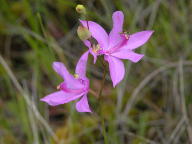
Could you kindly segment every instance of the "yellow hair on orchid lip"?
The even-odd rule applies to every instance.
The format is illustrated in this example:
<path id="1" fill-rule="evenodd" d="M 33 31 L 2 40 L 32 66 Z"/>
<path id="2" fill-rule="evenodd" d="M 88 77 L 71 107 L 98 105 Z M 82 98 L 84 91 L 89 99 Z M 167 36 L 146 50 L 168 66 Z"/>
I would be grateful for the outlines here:
<path id="1" fill-rule="evenodd" d="M 74 74 L 74 78 L 78 79 L 79 77 L 79 75 L 78 74 Z"/>
<path id="2" fill-rule="evenodd" d="M 59 89 L 61 88 L 59 84 L 56 88 L 57 90 L 61 90 Z"/>
<path id="3" fill-rule="evenodd" d="M 92 50 L 94 53 L 97 53 L 101 48 L 99 44 L 95 45 L 94 43 Z"/>

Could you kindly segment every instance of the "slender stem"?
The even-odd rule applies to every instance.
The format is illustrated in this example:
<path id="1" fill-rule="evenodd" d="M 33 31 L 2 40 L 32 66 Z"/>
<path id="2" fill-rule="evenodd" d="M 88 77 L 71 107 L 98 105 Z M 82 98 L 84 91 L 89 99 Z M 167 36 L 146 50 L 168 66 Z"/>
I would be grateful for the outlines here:
<path id="1" fill-rule="evenodd" d="M 104 70 L 103 75 L 103 77 L 101 81 L 101 86 L 99 91 L 97 95 L 98 101 L 98 105 L 99 109 L 98 107 L 98 112 L 101 116 L 101 98 L 104 87 L 106 76 L 107 72 L 107 68 L 105 63 L 103 58 L 101 61 L 101 62 L 103 66 Z"/>
<path id="2" fill-rule="evenodd" d="M 107 68 L 105 63 L 103 59 L 102 62 L 104 68 L 103 77 L 101 82 L 101 86 L 99 92 L 98 97 L 100 100 L 101 95 L 102 97 L 102 93 L 104 86 L 107 72 Z"/>
<path id="3" fill-rule="evenodd" d="M 89 89 L 89 92 L 97 98 L 98 98 L 98 94 L 94 91 L 95 90 Z"/>
<path id="4" fill-rule="evenodd" d="M 106 77 L 107 71 L 107 66 L 103 58 L 102 60 L 102 64 L 104 69 L 103 76 L 101 83 L 101 86 L 98 94 L 99 108 L 99 113 L 101 121 L 102 135 L 103 133 L 104 140 L 104 144 L 108 144 L 109 143 L 108 140 L 107 133 L 105 125 L 105 120 L 101 113 L 101 98 L 104 87 Z"/>
<path id="5" fill-rule="evenodd" d="M 105 121 L 102 117 L 102 131 L 104 139 L 104 144 L 108 144 L 108 142 L 109 144 L 108 139 L 105 127 Z"/>

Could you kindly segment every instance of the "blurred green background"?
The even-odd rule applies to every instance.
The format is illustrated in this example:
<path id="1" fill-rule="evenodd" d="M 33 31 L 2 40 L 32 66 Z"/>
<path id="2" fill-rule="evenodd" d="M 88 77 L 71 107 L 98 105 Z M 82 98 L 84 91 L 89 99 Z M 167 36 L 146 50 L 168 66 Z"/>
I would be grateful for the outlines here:
<path id="1" fill-rule="evenodd" d="M 191 96 L 192 85 L 192 0 L 0 0 L 0 144 L 105 144 L 192 144 L 192 128 L 191 124 L 192 104 L 192 94 Z M 125 16 L 124 30 L 133 33 L 139 31 L 150 29 L 155 31 L 149 42 L 137 50 L 140 53 L 145 53 L 145 58 L 140 62 L 135 64 L 125 61 L 126 71 L 126 76 L 116 89 L 113 88 L 108 74 L 99 107 L 97 99 L 91 94 L 88 95 L 91 108 L 96 112 L 100 109 L 100 116 L 94 114 L 80 113 L 76 112 L 74 102 L 56 107 L 49 107 L 46 103 L 40 102 L 40 98 L 56 90 L 56 87 L 62 80 L 53 70 L 51 66 L 53 61 L 62 61 L 73 72 L 77 61 L 81 54 L 87 50 L 76 34 L 80 16 L 75 10 L 76 4 L 83 4 L 87 9 L 88 15 L 88 19 L 99 23 L 109 32 L 112 25 L 111 14 L 117 10 L 122 10 Z M 91 56 L 90 55 L 87 75 L 91 80 L 91 86 L 95 91 L 99 90 L 103 70 L 100 64 L 93 65 Z M 103 125 L 100 119 L 104 119 L 105 123 Z"/>

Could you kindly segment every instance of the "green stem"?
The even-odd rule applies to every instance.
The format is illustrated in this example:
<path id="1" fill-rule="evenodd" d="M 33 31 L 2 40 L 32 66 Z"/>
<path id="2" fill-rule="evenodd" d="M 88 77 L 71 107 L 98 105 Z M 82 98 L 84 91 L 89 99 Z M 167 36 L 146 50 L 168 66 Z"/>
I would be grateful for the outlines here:
<path id="1" fill-rule="evenodd" d="M 104 71 L 103 76 L 101 83 L 101 87 L 99 91 L 98 98 L 99 98 L 99 100 L 102 95 L 103 87 L 104 89 L 105 80 L 107 72 L 106 66 L 103 62 L 104 67 Z"/>
<path id="2" fill-rule="evenodd" d="M 106 132 L 105 123 L 104 119 L 102 117 L 102 131 L 104 139 L 104 144 L 109 144 L 108 139 Z"/>
<path id="3" fill-rule="evenodd" d="M 106 77 L 107 71 L 107 66 L 103 58 L 102 60 L 102 64 L 104 68 L 103 77 L 101 83 L 101 85 L 98 96 L 99 106 L 99 111 L 101 122 L 102 132 L 104 139 L 104 143 L 107 144 L 108 144 L 108 140 L 105 126 L 105 121 L 103 117 L 102 118 L 101 109 L 101 98 L 104 87 Z"/>

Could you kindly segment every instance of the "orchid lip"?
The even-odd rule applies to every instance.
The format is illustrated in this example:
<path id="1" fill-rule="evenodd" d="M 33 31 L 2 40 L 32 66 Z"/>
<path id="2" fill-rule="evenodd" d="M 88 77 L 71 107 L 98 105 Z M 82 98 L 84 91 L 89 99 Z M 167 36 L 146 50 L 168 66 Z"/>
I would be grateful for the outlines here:
<path id="1" fill-rule="evenodd" d="M 102 55 L 106 53 L 101 49 L 96 51 L 93 49 L 92 48 L 92 52 L 97 55 Z"/>

